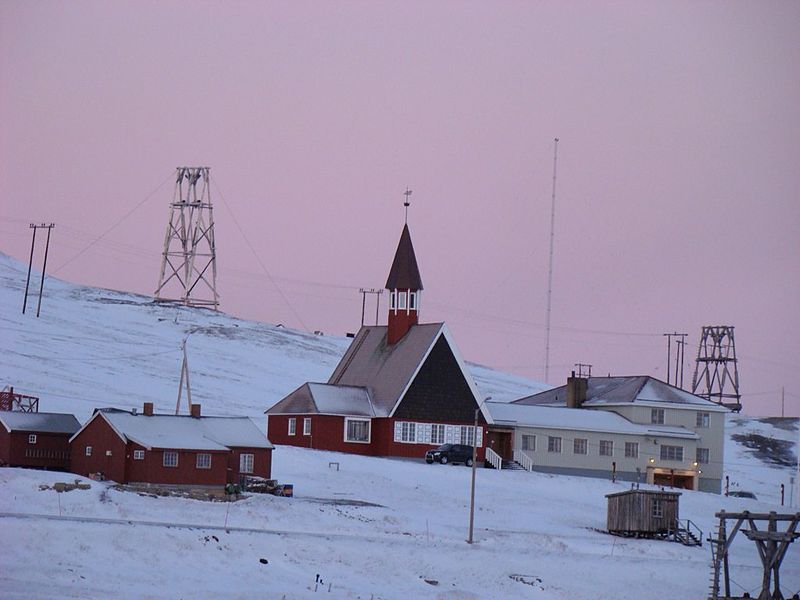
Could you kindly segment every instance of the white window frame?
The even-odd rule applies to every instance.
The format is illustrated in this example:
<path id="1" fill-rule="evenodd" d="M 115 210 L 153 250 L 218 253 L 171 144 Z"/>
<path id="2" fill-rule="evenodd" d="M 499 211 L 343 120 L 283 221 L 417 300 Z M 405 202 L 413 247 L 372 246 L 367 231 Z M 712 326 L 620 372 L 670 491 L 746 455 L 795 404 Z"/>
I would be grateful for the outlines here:
<path id="1" fill-rule="evenodd" d="M 209 453 L 198 453 L 196 456 L 196 469 L 211 469 L 211 465 L 212 455 Z"/>
<path id="2" fill-rule="evenodd" d="M 461 426 L 460 435 L 460 443 L 463 445 L 475 446 L 475 434 L 476 432 L 474 426 Z"/>
<path id="3" fill-rule="evenodd" d="M 242 474 L 250 474 L 254 472 L 254 454 L 250 453 L 240 453 L 239 472 Z"/>
<path id="4" fill-rule="evenodd" d="M 400 441 L 403 443 L 416 443 L 416 422 L 401 422 L 401 432 Z"/>
<path id="5" fill-rule="evenodd" d="M 559 436 L 548 436 L 548 453 L 562 453 L 562 438 Z"/>
<path id="6" fill-rule="evenodd" d="M 625 457 L 627 458 L 638 459 L 639 455 L 639 442 L 625 442 Z"/>
<path id="7" fill-rule="evenodd" d="M 664 518 L 664 500 L 659 498 L 654 498 L 652 506 L 652 518 Z"/>
<path id="8" fill-rule="evenodd" d="M 661 425 L 665 424 L 665 410 L 662 408 L 651 408 L 651 424 L 657 424 Z"/>
<path id="9" fill-rule="evenodd" d="M 438 446 L 444 444 L 446 440 L 446 425 L 442 424 L 431 424 L 431 435 L 430 444 Z"/>
<path id="10" fill-rule="evenodd" d="M 303 420 L 303 435 L 305 436 L 309 436 L 311 435 L 312 427 L 312 422 L 310 417 L 305 417 Z"/>
<path id="11" fill-rule="evenodd" d="M 710 448 L 705 448 L 697 447 L 696 450 L 696 462 L 699 464 L 708 464 L 710 461 Z"/>
<path id="12" fill-rule="evenodd" d="M 37 442 L 37 435 L 35 434 L 29 434 L 28 439 L 28 443 L 31 444 L 36 444 Z"/>
<path id="13" fill-rule="evenodd" d="M 170 451 L 164 451 L 162 459 L 162 466 L 166 468 L 177 468 L 179 461 L 179 456 L 178 452 Z M 174 456 L 174 465 L 172 460 L 167 460 L 170 459 Z"/>
<path id="14" fill-rule="evenodd" d="M 696 416 L 696 428 L 710 428 L 710 413 L 706 412 L 698 412 Z"/>
<path id="15" fill-rule="evenodd" d="M 613 456 L 613 447 L 614 445 L 612 440 L 599 440 L 599 446 L 598 450 L 599 452 L 599 456 Z"/>
<path id="16" fill-rule="evenodd" d="M 92 456 L 92 445 L 91 447 L 90 445 L 85 447 L 85 456 Z"/>
<path id="17" fill-rule="evenodd" d="M 536 452 L 536 435 L 522 434 L 521 439 L 521 448 L 523 451 L 527 451 Z"/>
<path id="18" fill-rule="evenodd" d="M 133 459 L 136 460 L 144 460 L 145 455 L 145 451 L 143 450 L 134 450 L 133 453 Z"/>
<path id="19" fill-rule="evenodd" d="M 418 293 L 416 292 L 410 292 L 409 297 L 408 309 L 411 310 L 418 310 Z"/>
<path id="20" fill-rule="evenodd" d="M 407 291 L 399 291 L 397 297 L 397 310 L 407 310 Z"/>
<path id="21" fill-rule="evenodd" d="M 660 456 L 661 460 L 679 462 L 683 461 L 684 450 L 683 446 L 661 445 L 660 450 Z"/>
<path id="22" fill-rule="evenodd" d="M 396 310 L 397 306 L 397 291 L 395 290 L 390 293 L 390 309 L 392 310 Z"/>
<path id="23" fill-rule="evenodd" d="M 296 417 L 292 417 L 288 419 L 288 435 L 291 436 L 295 436 L 296 434 Z"/>
<path id="24" fill-rule="evenodd" d="M 588 438 L 574 438 L 573 443 L 573 454 L 578 455 L 588 455 Z"/>
<path id="25" fill-rule="evenodd" d="M 350 443 L 360 443 L 367 444 L 371 443 L 371 420 L 369 419 L 353 418 L 345 417 L 344 428 L 344 441 Z M 349 422 L 366 423 L 366 434 L 367 432 L 366 440 L 352 439 L 349 436 Z"/>

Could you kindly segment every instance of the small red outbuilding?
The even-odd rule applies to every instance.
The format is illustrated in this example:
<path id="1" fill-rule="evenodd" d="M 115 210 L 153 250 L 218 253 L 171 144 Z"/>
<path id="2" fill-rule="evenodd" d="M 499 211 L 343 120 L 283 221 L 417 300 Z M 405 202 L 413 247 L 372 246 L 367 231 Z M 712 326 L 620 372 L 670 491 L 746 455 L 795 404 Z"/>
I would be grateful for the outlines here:
<path id="1" fill-rule="evenodd" d="M 70 467 L 69 438 L 81 428 L 78 420 L 70 414 L 11 411 L 0 411 L 0 465 L 37 468 L 68 471 Z"/>
<path id="2" fill-rule="evenodd" d="M 248 417 L 220 417 L 200 415 L 200 405 L 192 404 L 192 415 L 175 415 L 153 414 L 153 403 L 144 403 L 144 413 L 109 408 L 96 410 L 92 417 L 70 440 L 73 472 L 86 476 L 99 473 L 108 479 L 121 483 L 142 483 L 212 487 L 224 486 L 229 483 L 238 484 L 243 476 L 270 477 L 272 444 Z"/>

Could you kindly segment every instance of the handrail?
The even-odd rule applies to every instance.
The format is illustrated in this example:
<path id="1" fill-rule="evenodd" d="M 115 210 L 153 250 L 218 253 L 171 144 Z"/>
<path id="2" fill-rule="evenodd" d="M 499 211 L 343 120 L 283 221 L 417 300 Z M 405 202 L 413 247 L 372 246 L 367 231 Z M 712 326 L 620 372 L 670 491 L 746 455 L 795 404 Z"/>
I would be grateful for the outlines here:
<path id="1" fill-rule="evenodd" d="M 502 469 L 502 457 L 490 448 L 486 447 L 485 454 L 486 461 L 490 463 L 495 469 L 500 470 Z"/>
<path id="2" fill-rule="evenodd" d="M 523 451 L 519 450 L 514 450 L 513 455 L 513 459 L 523 467 L 527 471 L 533 471 L 533 460 L 528 454 Z"/>
<path id="3" fill-rule="evenodd" d="M 703 533 L 701 529 L 694 523 L 690 520 L 686 519 L 687 526 L 687 530 L 692 533 L 692 529 L 696 531 L 695 535 L 700 543 L 702 543 Z"/>

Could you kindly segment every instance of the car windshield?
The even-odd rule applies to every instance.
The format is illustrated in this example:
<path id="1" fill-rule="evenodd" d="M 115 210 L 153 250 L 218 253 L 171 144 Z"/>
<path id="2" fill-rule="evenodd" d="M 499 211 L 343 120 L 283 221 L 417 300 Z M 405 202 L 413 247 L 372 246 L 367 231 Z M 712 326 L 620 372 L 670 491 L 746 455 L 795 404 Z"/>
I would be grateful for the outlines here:
<path id="1" fill-rule="evenodd" d="M 437 448 L 437 451 L 448 451 L 452 448 L 452 444 L 444 444 Z"/>

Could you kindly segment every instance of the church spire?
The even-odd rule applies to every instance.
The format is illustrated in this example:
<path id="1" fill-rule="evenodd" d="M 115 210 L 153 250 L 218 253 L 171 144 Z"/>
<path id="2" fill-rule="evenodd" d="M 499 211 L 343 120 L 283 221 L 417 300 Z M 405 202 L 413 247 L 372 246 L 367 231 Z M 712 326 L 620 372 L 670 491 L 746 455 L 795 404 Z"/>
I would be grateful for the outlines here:
<path id="1" fill-rule="evenodd" d="M 405 223 L 385 287 L 390 291 L 390 303 L 388 321 L 388 343 L 393 344 L 400 340 L 412 326 L 418 323 L 418 319 L 421 293 L 423 286 L 408 226 Z"/>

